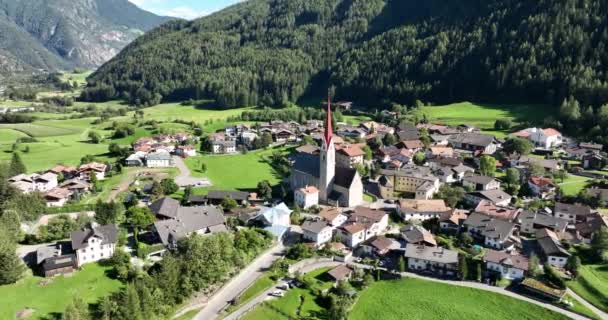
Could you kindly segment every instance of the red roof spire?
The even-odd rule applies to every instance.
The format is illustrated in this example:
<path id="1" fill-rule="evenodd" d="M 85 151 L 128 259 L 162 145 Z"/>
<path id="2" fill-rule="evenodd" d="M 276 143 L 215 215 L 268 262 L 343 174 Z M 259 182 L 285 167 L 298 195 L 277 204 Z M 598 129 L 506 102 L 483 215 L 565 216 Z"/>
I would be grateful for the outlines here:
<path id="1" fill-rule="evenodd" d="M 325 145 L 328 147 L 333 135 L 332 123 L 331 104 L 331 97 L 329 93 L 328 93 L 327 114 L 324 136 L 325 141 Z"/>

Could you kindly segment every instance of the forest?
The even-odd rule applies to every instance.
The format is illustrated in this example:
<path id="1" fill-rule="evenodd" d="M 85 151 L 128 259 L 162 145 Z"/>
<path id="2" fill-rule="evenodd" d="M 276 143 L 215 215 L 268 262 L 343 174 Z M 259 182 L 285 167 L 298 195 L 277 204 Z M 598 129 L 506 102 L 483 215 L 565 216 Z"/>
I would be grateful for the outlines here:
<path id="1" fill-rule="evenodd" d="M 607 23 L 608 3 L 598 0 L 469 0 L 455 1 L 433 0 L 423 2 L 410 0 L 251 0 L 194 21 L 177 21 L 166 24 L 138 39 L 90 77 L 81 98 L 92 102 L 120 98 L 137 105 L 151 105 L 164 101 L 192 99 L 214 99 L 222 109 L 247 105 L 278 106 L 321 98 L 329 86 L 335 86 L 336 99 L 351 100 L 361 105 L 376 106 L 382 101 L 411 105 L 416 100 L 438 103 L 467 100 L 491 102 L 550 104 L 559 107 L 565 102 L 578 104 L 581 114 L 589 112 L 595 115 L 608 100 L 607 66 L 608 56 L 604 52 L 608 39 Z M 584 117 L 574 112 L 574 117 L 566 116 L 554 119 L 555 125 Z"/>

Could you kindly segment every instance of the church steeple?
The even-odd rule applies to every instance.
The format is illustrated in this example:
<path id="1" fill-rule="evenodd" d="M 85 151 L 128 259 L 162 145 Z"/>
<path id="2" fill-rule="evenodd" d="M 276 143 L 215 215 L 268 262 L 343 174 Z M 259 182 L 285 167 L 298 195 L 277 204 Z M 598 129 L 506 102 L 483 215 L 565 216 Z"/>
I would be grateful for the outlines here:
<path id="1" fill-rule="evenodd" d="M 331 97 L 328 93 L 327 112 L 326 121 L 325 125 L 324 140 L 325 145 L 328 146 L 332 138 L 333 134 L 332 122 L 331 103 Z"/>

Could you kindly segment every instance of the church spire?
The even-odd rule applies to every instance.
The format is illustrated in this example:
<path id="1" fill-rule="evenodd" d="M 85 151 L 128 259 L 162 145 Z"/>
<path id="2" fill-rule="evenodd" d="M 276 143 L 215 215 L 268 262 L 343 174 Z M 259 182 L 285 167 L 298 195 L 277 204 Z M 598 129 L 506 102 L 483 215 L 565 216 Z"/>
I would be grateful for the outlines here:
<path id="1" fill-rule="evenodd" d="M 324 140 L 326 146 L 329 146 L 331 140 L 333 135 L 332 123 L 331 104 L 331 97 L 329 93 L 328 93 L 327 114 L 325 127 L 324 138 L 325 142 Z"/>

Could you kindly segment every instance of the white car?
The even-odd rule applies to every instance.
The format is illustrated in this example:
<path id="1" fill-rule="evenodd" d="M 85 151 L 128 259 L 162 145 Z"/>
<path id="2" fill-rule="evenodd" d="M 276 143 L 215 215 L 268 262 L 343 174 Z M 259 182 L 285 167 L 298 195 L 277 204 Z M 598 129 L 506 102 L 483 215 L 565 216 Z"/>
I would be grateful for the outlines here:
<path id="1" fill-rule="evenodd" d="M 270 295 L 276 297 L 282 297 L 284 296 L 284 292 L 279 290 L 275 290 L 277 291 L 273 291 Z"/>

